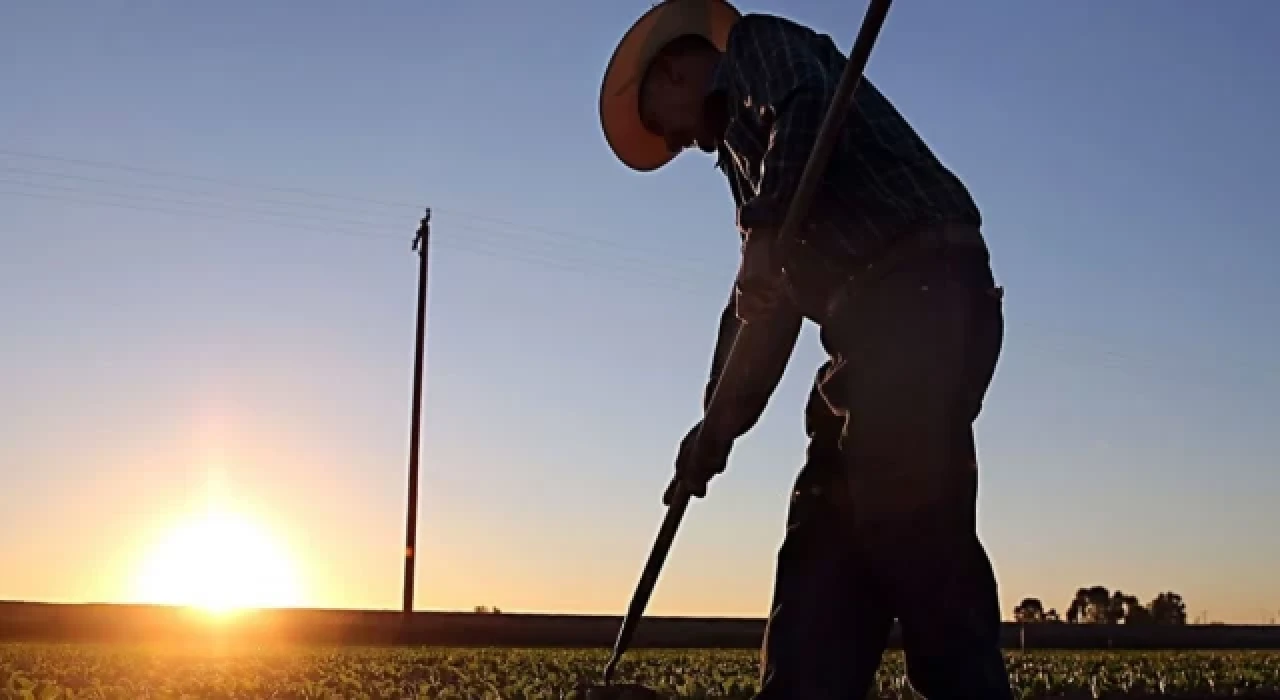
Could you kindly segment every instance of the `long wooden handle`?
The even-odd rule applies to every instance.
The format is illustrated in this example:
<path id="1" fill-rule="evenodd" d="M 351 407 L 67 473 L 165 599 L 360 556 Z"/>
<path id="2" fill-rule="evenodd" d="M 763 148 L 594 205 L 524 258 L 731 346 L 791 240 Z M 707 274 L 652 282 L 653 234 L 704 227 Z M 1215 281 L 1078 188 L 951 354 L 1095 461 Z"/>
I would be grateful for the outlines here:
<path id="1" fill-rule="evenodd" d="M 677 486 L 634 594 L 616 640 L 613 652 L 605 668 L 603 678 L 605 685 L 609 684 L 620 659 L 629 646 L 639 621 L 643 616 L 648 603 L 691 498 L 689 492 L 681 486 Z"/>

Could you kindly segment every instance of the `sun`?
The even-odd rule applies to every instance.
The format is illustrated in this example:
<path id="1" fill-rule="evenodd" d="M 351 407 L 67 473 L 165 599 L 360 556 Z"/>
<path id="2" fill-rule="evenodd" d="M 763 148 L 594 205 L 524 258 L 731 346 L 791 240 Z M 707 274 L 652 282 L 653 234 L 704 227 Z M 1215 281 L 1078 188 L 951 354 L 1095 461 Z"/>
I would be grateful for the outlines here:
<path id="1" fill-rule="evenodd" d="M 168 532 L 153 548 L 139 571 L 136 594 L 139 600 L 150 603 L 192 606 L 216 614 L 224 614 L 246 608 L 291 607 L 300 604 L 301 588 L 296 568 L 284 549 L 263 527 L 247 517 L 223 510 L 211 510 L 182 523 Z"/>

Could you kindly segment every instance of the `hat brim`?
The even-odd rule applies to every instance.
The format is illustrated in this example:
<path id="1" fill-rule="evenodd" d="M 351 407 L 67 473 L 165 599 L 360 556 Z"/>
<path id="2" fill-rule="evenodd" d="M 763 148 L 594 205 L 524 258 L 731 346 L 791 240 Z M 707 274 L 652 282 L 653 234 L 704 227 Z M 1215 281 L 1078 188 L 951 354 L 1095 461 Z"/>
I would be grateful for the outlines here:
<path id="1" fill-rule="evenodd" d="M 682 35 L 697 34 L 707 39 L 722 52 L 725 48 L 730 30 L 742 15 L 730 4 L 722 0 L 669 0 L 653 7 L 635 22 L 620 41 L 607 66 L 601 88 L 599 106 L 601 123 L 606 140 L 616 157 L 629 168 L 644 172 L 656 170 L 669 162 L 677 155 L 668 149 L 664 139 L 648 130 L 641 121 L 639 110 L 639 93 L 640 81 L 652 56 L 653 50 Z M 680 22 L 673 14 L 681 12 L 680 3 L 697 2 L 706 5 L 708 23 L 700 27 Z"/>

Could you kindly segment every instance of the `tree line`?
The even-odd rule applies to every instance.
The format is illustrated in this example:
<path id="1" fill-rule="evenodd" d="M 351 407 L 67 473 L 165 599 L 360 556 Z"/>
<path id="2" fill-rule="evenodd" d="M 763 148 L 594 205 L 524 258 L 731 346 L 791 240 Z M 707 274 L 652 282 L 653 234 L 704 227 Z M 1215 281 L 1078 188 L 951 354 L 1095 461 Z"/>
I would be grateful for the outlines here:
<path id="1" fill-rule="evenodd" d="M 1026 624 L 1035 623 L 1105 624 L 1146 624 L 1185 625 L 1187 621 L 1186 605 L 1181 596 L 1174 592 L 1162 592 L 1145 605 L 1135 596 L 1127 594 L 1118 589 L 1113 592 L 1103 586 L 1079 588 L 1067 607 L 1064 615 L 1060 615 L 1054 607 L 1046 610 L 1040 598 L 1025 598 L 1013 609 L 1015 621 Z"/>

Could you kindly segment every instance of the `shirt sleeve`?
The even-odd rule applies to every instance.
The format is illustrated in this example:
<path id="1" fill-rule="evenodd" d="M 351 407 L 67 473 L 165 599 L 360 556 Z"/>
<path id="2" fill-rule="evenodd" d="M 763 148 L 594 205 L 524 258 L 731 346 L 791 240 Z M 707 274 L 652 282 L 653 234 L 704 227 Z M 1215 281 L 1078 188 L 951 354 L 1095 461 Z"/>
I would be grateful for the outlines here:
<path id="1" fill-rule="evenodd" d="M 727 76 L 751 113 L 769 128 L 769 139 L 762 163 L 755 195 L 738 208 L 738 227 L 744 231 L 780 228 L 820 129 L 840 76 L 833 74 L 814 52 L 805 29 L 777 17 L 751 16 L 741 20 L 739 30 L 727 52 Z"/>
<path id="2" fill-rule="evenodd" d="M 804 319 L 785 304 L 768 319 L 748 325 L 738 319 L 733 290 L 721 315 L 709 379 L 704 390 L 703 401 L 704 419 L 716 423 L 710 427 L 718 437 L 732 441 L 742 436 L 757 423 L 780 382 L 795 348 Z M 737 340 L 735 365 L 729 381 L 720 391 L 723 408 L 714 415 L 707 413 L 725 371 L 730 353 L 734 347 Z"/>

